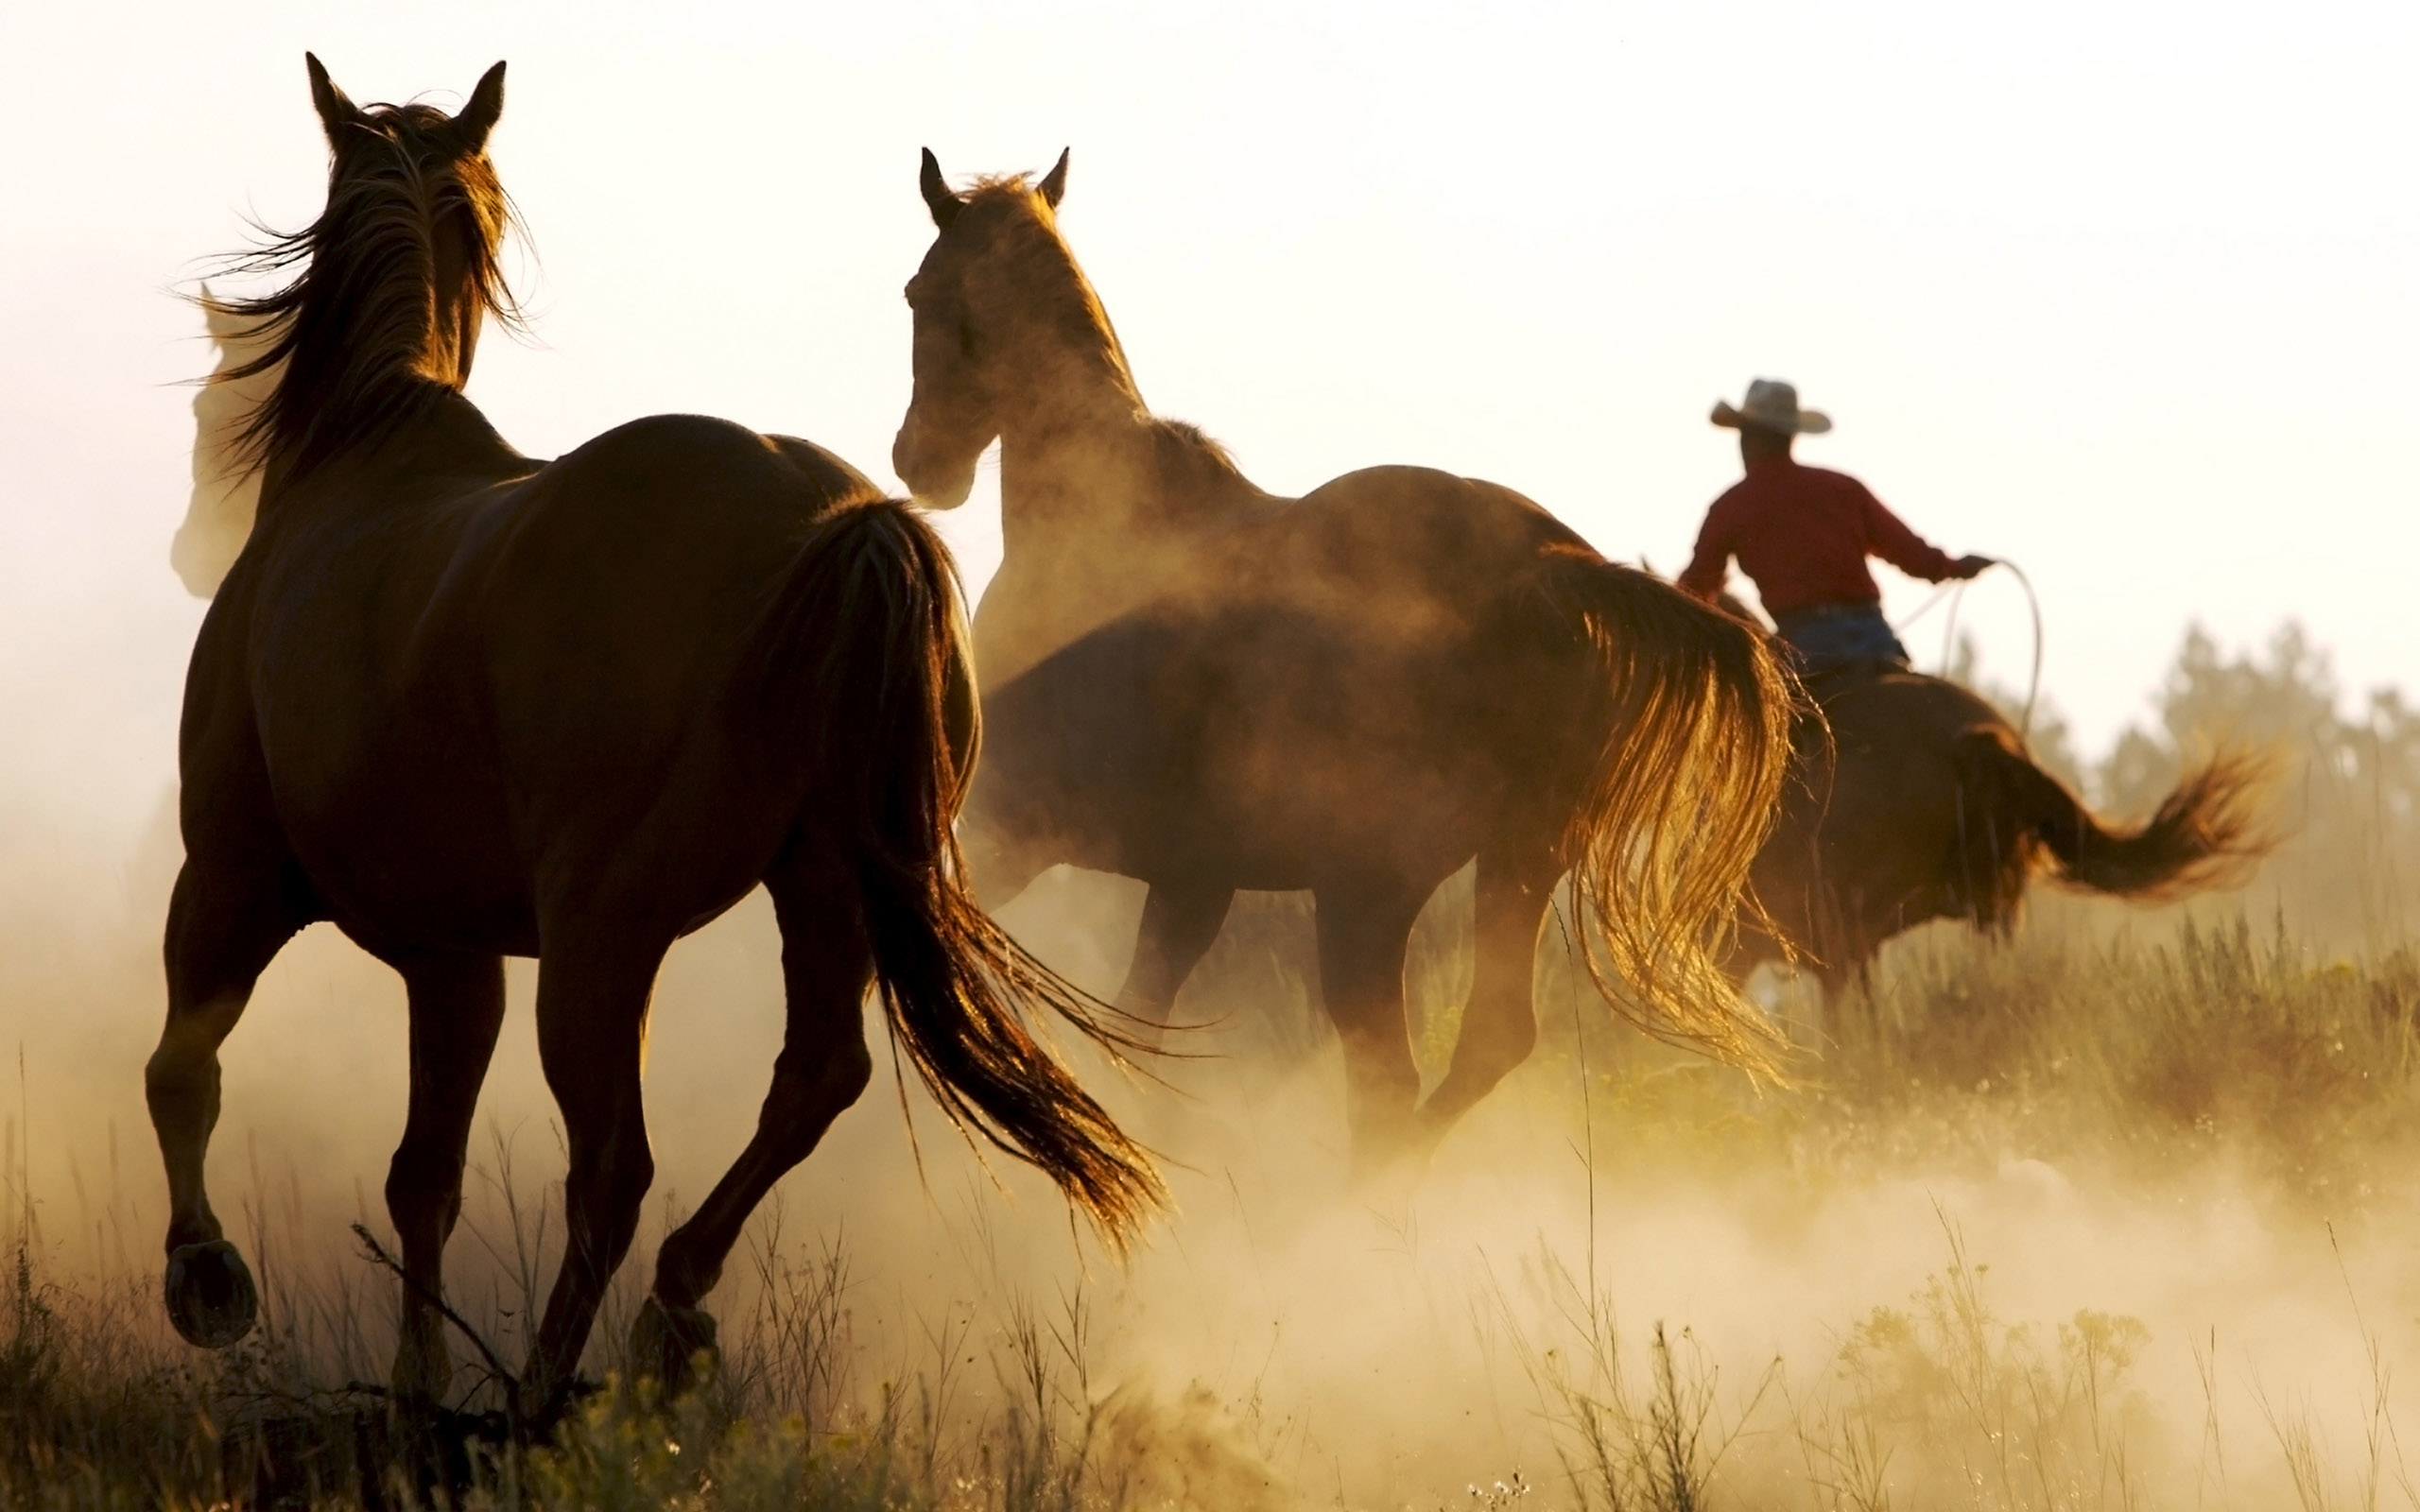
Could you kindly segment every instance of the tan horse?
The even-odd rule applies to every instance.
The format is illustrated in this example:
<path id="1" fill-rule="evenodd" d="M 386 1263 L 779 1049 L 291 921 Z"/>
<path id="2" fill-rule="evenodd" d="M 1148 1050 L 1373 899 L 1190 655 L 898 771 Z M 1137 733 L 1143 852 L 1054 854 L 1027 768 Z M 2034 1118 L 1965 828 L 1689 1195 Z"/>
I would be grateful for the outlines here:
<path id="1" fill-rule="evenodd" d="M 1814 720 L 1802 727 L 1800 766 L 1780 823 L 1756 859 L 1754 886 L 1774 927 L 1743 929 L 1732 958 L 1737 976 L 1794 953 L 1816 971 L 1831 999 L 1863 976 L 1884 941 L 1930 919 L 1962 919 L 1989 935 L 2001 936 L 2015 922 L 2026 889 L 2038 875 L 2089 892 L 2145 901 L 2171 898 L 2237 880 L 2273 843 L 2262 818 L 2267 765 L 2243 753 L 2221 754 L 2193 766 L 2146 823 L 2134 827 L 2107 827 L 2028 755 L 2022 737 L 1988 702 L 1956 683 L 1910 672 L 1818 681 L 1830 738 Z"/>
<path id="2" fill-rule="evenodd" d="M 1314 893 L 1322 1002 L 1342 1040 L 1357 1163 L 1421 1152 L 1531 1051 L 1533 949 L 1553 888 L 1567 870 L 1591 919 L 1589 966 L 1645 1027 L 1745 1061 L 1760 1057 L 1764 1028 L 1722 977 L 1713 949 L 1732 918 L 1786 769 L 1790 683 L 1760 636 L 1644 574 L 1608 562 L 1544 509 L 1506 488 L 1424 469 L 1390 466 L 1346 474 L 1297 500 L 1264 493 L 1196 430 L 1149 414 L 1110 322 L 1057 227 L 1066 159 L 1037 184 L 1010 178 L 954 194 L 925 153 L 922 190 L 940 233 L 907 291 L 914 315 L 914 396 L 894 447 L 894 467 L 926 503 L 962 502 L 981 452 L 999 438 L 1005 557 L 974 626 L 990 739 L 964 822 L 977 887 L 1001 901 L 1061 861 L 1143 879 L 1150 886 L 1122 1005 L 1163 1018 L 1242 888 Z M 1405 1021 L 1403 970 L 1410 926 L 1438 884 L 1476 857 L 1478 967 L 1450 1070 L 1423 1106 Z"/>
<path id="3" fill-rule="evenodd" d="M 173 540 L 170 563 L 188 591 L 200 599 L 214 596 L 251 532 L 260 494 L 260 470 L 246 463 L 242 437 L 249 420 L 276 389 L 279 369 L 261 365 L 270 343 L 251 322 L 213 299 L 205 284 L 201 301 L 209 335 L 219 353 L 215 372 L 197 391 L 193 406 L 196 424 L 192 487 L 187 515 Z"/>
<path id="4" fill-rule="evenodd" d="M 511 311 L 494 260 L 509 207 L 483 148 L 503 104 L 499 63 L 456 117 L 423 105 L 354 107 L 311 60 L 312 94 L 334 155 L 326 207 L 316 224 L 249 261 L 293 276 L 281 291 L 226 307 L 267 340 L 261 356 L 220 376 L 276 375 L 239 434 L 261 473 L 257 518 L 201 626 L 187 681 L 181 750 L 185 859 L 166 922 L 167 1020 L 146 1082 L 171 1192 L 166 1302 L 179 1331 L 198 1345 L 228 1345 L 251 1327 L 255 1289 L 206 1196 L 203 1158 L 219 1108 L 218 1053 L 270 957 L 303 925 L 327 919 L 404 976 L 409 1001 L 410 1110 L 385 1188 L 406 1274 L 394 1383 L 405 1398 L 434 1399 L 451 1373 L 434 1298 L 459 1201 L 466 1140 L 504 1010 L 504 955 L 537 956 L 539 1051 L 569 1142 L 566 1247 L 520 1386 L 533 1412 L 561 1402 L 652 1176 L 639 1079 L 650 989 L 666 947 L 764 884 L 782 928 L 788 1028 L 753 1140 L 660 1254 L 637 1348 L 670 1380 L 714 1332 L 700 1307 L 751 1211 L 869 1081 L 860 1006 L 876 985 L 895 1038 L 950 1112 L 1039 1166 L 1116 1234 L 1157 1197 L 1150 1164 L 1023 1027 L 1018 1010 L 1043 1004 L 1100 1034 L 1077 998 L 1000 936 L 964 890 L 950 828 L 976 745 L 975 709 L 952 565 L 921 517 L 813 444 L 687 415 L 637 421 L 547 463 L 512 451 L 461 393 L 484 316 Z"/>

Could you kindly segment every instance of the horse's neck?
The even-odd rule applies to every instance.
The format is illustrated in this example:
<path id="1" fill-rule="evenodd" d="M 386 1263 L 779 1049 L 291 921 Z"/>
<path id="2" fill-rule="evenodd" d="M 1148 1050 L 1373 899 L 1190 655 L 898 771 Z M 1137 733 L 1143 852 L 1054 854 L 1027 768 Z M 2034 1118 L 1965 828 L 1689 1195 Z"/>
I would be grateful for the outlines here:
<path id="1" fill-rule="evenodd" d="M 458 389 L 448 387 L 404 436 L 408 449 L 399 455 L 405 465 L 433 476 L 481 481 L 527 470 L 529 460 L 508 442 L 477 406 Z"/>
<path id="2" fill-rule="evenodd" d="M 1011 431 L 1002 438 L 1001 497 L 1004 558 L 1027 557 L 1034 566 L 1074 553 L 1087 555 L 1093 542 L 1105 543 L 1149 528 L 1148 498 L 1157 490 L 1156 460 L 1142 423 L 1132 417 L 1087 424 L 1025 428 Z"/>
<path id="3" fill-rule="evenodd" d="M 1004 437 L 1001 468 L 1003 558 L 977 618 L 978 654 L 986 679 L 1009 679 L 1071 641 L 1147 603 L 1200 582 L 1217 553 L 1217 541 L 1236 500 L 1265 497 L 1223 467 L 1184 468 L 1182 446 L 1147 415 L 1132 408 L 1082 423 L 1010 430 Z"/>
<path id="4" fill-rule="evenodd" d="M 424 408 L 397 430 L 355 454 L 299 476 L 284 458 L 273 457 L 262 475 L 260 529 L 279 528 L 288 518 L 320 514 L 327 507 L 376 507 L 427 496 L 451 494 L 526 472 L 535 464 L 507 443 L 476 405 L 458 390 L 441 384 Z"/>

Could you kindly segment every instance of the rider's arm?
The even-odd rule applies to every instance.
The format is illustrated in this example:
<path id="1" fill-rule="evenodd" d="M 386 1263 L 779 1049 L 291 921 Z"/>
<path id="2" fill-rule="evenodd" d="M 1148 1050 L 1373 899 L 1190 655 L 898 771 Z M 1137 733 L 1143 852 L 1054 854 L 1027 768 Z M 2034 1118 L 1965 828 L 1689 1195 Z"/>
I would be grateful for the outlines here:
<path id="1" fill-rule="evenodd" d="M 1710 508 L 1698 537 L 1692 558 L 1675 582 L 1679 588 L 1706 602 L 1713 603 L 1722 590 L 1734 550 L 1731 513 L 1724 507 L 1729 498 L 1727 494 Z"/>
<path id="2" fill-rule="evenodd" d="M 1868 553 L 1922 580 L 1936 582 L 1973 574 L 1962 571 L 1962 564 L 1914 533 L 1859 484 L 1866 524 Z"/>

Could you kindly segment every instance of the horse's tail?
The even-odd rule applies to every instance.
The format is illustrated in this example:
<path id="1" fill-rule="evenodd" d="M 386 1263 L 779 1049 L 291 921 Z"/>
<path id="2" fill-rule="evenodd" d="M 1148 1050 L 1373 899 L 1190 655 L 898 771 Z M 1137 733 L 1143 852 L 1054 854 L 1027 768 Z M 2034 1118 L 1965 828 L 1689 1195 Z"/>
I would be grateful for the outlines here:
<path id="1" fill-rule="evenodd" d="M 2159 901 L 2237 882 L 2276 843 L 2265 815 L 2272 781 L 2271 763 L 2255 752 L 2221 751 L 2190 767 L 2147 822 L 2130 830 L 2104 826 L 2064 783 L 2032 762 L 2004 730 L 1979 730 L 1968 735 L 1969 770 L 1977 775 L 1961 788 L 1974 797 L 1975 818 L 1984 824 L 1996 792 L 2022 826 L 2023 837 L 2014 846 L 1996 841 L 1994 846 L 2026 861 L 2036 845 L 2055 861 L 2062 881 L 2092 891 L 2144 901 Z M 2025 867 L 2020 863 L 2014 884 L 2021 891 Z"/>
<path id="2" fill-rule="evenodd" d="M 1119 1246 L 1165 1194 L 1149 1157 L 1028 1031 L 1021 1012 L 1046 1006 L 1115 1051 L 1129 1044 L 1081 993 L 1023 950 L 975 902 L 952 829 L 980 734 L 956 571 L 946 548 L 921 516 L 897 500 L 853 507 L 820 525 L 803 547 L 757 639 L 813 760 L 804 828 L 829 835 L 855 872 L 878 990 L 895 1040 L 953 1121 L 1043 1171 Z"/>
<path id="3" fill-rule="evenodd" d="M 1571 551 L 1549 559 L 1550 594 L 1564 620 L 1575 610 L 1609 693 L 1599 701 L 1604 729 L 1564 841 L 1575 893 L 1598 928 L 1582 931 L 1583 963 L 1608 1002 L 1644 1030 L 1754 1069 L 1769 1069 L 1775 1037 L 1764 1016 L 1743 1002 L 1721 964 L 1739 909 L 1750 905 L 1748 871 L 1772 823 L 1790 763 L 1791 718 L 1800 702 L 1797 685 L 1762 632 L 1644 573 Z"/>

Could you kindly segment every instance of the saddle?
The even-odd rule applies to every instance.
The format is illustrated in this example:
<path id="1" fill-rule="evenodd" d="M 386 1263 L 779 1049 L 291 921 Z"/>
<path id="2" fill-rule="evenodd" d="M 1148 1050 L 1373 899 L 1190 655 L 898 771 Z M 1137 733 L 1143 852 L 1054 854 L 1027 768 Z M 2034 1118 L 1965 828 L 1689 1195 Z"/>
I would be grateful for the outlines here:
<path id="1" fill-rule="evenodd" d="M 1893 675 L 1910 675 L 1914 671 L 1908 663 L 1892 657 L 1869 657 L 1827 662 L 1812 666 L 1799 665 L 1799 679 L 1819 706 L 1826 704 L 1844 691 Z"/>

